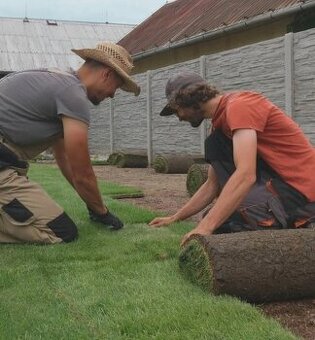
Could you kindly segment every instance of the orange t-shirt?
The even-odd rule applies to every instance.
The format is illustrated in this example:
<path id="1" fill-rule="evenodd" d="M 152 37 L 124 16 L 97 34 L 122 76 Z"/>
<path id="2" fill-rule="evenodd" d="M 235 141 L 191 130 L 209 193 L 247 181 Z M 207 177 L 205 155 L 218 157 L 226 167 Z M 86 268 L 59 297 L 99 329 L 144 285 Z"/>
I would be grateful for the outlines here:
<path id="1" fill-rule="evenodd" d="M 282 178 L 286 182 L 295 188 L 303 194 L 311 201 L 315 201 L 315 150 L 298 125 L 279 108 L 262 95 L 254 92 L 245 91 L 224 94 L 213 117 L 212 122 L 214 128 L 220 128 L 224 134 L 231 138 L 234 131 L 238 129 L 254 129 L 257 133 L 257 151 L 261 158 L 265 160 Z"/>

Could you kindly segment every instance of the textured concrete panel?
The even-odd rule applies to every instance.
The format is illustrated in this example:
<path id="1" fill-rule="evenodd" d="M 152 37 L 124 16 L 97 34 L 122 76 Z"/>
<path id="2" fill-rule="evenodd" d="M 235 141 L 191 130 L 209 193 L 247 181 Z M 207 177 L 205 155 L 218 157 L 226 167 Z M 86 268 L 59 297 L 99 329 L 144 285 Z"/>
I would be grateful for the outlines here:
<path id="1" fill-rule="evenodd" d="M 285 54 L 284 37 L 282 37 L 211 55 L 205 57 L 205 71 L 208 82 L 216 86 L 223 91 L 242 90 L 250 90 L 262 93 L 277 105 L 284 110 L 286 101 L 285 74 Z M 186 153 L 197 154 L 201 152 L 201 129 L 192 128 L 188 123 L 178 121 L 177 117 L 160 117 L 159 113 L 166 102 L 164 90 L 168 77 L 181 70 L 188 69 L 200 74 L 200 58 L 183 63 L 177 64 L 156 70 L 151 72 L 152 114 L 152 146 L 153 156 L 159 153 Z M 315 144 L 315 33 L 315 28 L 294 35 L 294 73 L 293 86 L 295 99 L 294 100 L 293 117 Z M 114 140 L 114 150 L 146 150 L 148 144 L 147 115 L 147 73 L 134 76 L 143 89 L 139 97 L 119 91 L 115 99 L 114 124 L 113 128 Z M 92 120 L 91 135 L 91 151 L 103 155 L 109 152 L 109 104 L 101 104 Z"/>
<path id="2" fill-rule="evenodd" d="M 153 71 L 152 78 L 152 108 L 153 114 L 152 125 L 153 155 L 160 153 L 200 153 L 200 133 L 199 129 L 193 128 L 186 122 L 180 122 L 177 117 L 173 116 L 167 117 L 161 117 L 159 113 L 166 103 L 165 92 L 165 86 L 167 81 L 170 76 L 182 70 L 190 70 L 199 73 L 199 59 L 185 63 L 179 64 Z"/>
<path id="3" fill-rule="evenodd" d="M 109 117 L 110 109 L 109 100 L 106 100 L 98 106 L 93 106 L 91 103 L 91 120 L 89 132 L 89 147 L 91 155 L 106 157 L 110 152 L 110 121 Z"/>
<path id="4" fill-rule="evenodd" d="M 147 121 L 146 114 L 147 116 L 146 103 L 146 74 L 135 75 L 134 78 L 137 83 L 141 85 L 141 93 L 137 98 L 131 93 L 120 91 L 115 98 L 114 125 L 113 129 L 114 133 L 114 150 L 127 150 L 146 151 L 147 135 Z"/>
<path id="5" fill-rule="evenodd" d="M 275 39 L 216 54 L 207 56 L 206 61 L 206 77 L 208 81 L 223 91 L 246 90 L 261 92 L 284 110 L 285 106 L 285 90 L 284 83 L 285 79 L 284 60 L 284 38 Z"/>
<path id="6" fill-rule="evenodd" d="M 315 29 L 305 31 L 294 34 L 294 58 L 295 66 L 294 64 L 295 72 L 294 86 L 295 92 L 295 101 L 294 105 L 295 107 L 294 118 L 308 136 L 313 144 L 315 145 Z"/>

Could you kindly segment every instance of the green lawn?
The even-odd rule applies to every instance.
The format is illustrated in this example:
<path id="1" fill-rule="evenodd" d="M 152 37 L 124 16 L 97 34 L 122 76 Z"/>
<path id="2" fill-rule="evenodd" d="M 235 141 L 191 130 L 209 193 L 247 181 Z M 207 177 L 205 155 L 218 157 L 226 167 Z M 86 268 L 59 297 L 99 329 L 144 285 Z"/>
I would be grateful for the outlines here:
<path id="1" fill-rule="evenodd" d="M 182 235 L 190 229 L 191 225 L 182 223 L 163 229 L 151 229 L 146 225 L 156 214 L 106 197 L 106 201 L 111 210 L 125 221 L 125 228 L 117 232 L 108 231 L 88 220 L 85 206 L 71 188 L 60 176 L 58 170 L 45 165 L 33 164 L 30 177 L 41 183 L 45 188 L 65 209 L 78 224 L 80 231 L 80 239 L 76 242 L 64 245 L 42 246 L 0 245 L 0 339 L 181 339 L 294 339 L 293 335 L 279 326 L 277 322 L 266 318 L 255 308 L 236 299 L 225 297 L 215 297 L 207 294 L 184 279 L 179 273 L 178 264 L 179 242 Z M 101 188 L 104 195 L 114 192 L 114 186 L 102 183 Z M 124 187 L 116 187 L 122 193 Z"/>

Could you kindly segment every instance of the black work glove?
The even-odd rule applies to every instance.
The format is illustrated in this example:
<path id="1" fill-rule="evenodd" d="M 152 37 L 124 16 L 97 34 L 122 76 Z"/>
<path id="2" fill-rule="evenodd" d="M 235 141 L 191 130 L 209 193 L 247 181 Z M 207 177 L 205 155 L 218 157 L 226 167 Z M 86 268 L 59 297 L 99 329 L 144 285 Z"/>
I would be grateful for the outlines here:
<path id="1" fill-rule="evenodd" d="M 108 211 L 104 214 L 99 214 L 94 212 L 89 208 L 88 207 L 89 215 L 90 219 L 94 222 L 96 222 L 104 224 L 105 226 L 112 227 L 109 229 L 113 230 L 117 230 L 121 229 L 124 225 L 122 221 L 119 218 L 112 214 Z"/>

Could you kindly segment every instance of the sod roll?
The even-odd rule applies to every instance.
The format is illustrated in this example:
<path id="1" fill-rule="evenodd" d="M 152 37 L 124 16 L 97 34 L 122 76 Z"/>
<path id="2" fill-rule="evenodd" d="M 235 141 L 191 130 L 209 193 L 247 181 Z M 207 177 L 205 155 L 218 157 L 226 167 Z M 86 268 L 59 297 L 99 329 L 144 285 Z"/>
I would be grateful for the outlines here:
<path id="1" fill-rule="evenodd" d="M 158 155 L 154 158 L 153 163 L 153 167 L 157 173 L 174 174 L 186 174 L 191 165 L 195 162 L 192 156 L 188 155 L 174 155 L 168 154 L 170 155 Z"/>
<path id="2" fill-rule="evenodd" d="M 122 168 L 146 168 L 148 165 L 148 158 L 146 154 L 126 153 L 120 152 L 117 157 L 115 166 Z"/>
<path id="3" fill-rule="evenodd" d="M 148 159 L 146 154 L 144 153 L 133 153 L 117 152 L 113 152 L 108 158 L 107 162 L 111 165 L 116 165 L 117 167 L 124 168 L 146 168 L 148 165 Z"/>
<path id="4" fill-rule="evenodd" d="M 193 164 L 189 169 L 187 174 L 186 183 L 186 189 L 190 196 L 193 196 L 194 194 L 207 179 L 208 177 L 208 171 L 209 165 L 207 164 Z"/>
<path id="5" fill-rule="evenodd" d="M 205 161 L 204 156 L 200 155 L 195 155 L 197 156 L 193 156 L 194 163 L 201 164 L 205 164 Z"/>
<path id="6" fill-rule="evenodd" d="M 216 294 L 228 294 L 250 302 L 261 302 L 287 300 L 302 298 L 315 298 L 315 229 L 286 229 L 288 230 L 258 231 L 242 232 L 238 233 L 207 236 L 192 236 L 185 244 L 179 256 L 179 265 L 182 272 L 186 277 L 207 291 Z"/>
<path id="7" fill-rule="evenodd" d="M 107 160 L 107 163 L 110 165 L 115 165 L 117 161 L 118 153 L 119 152 L 115 152 L 111 154 L 110 154 Z"/>

